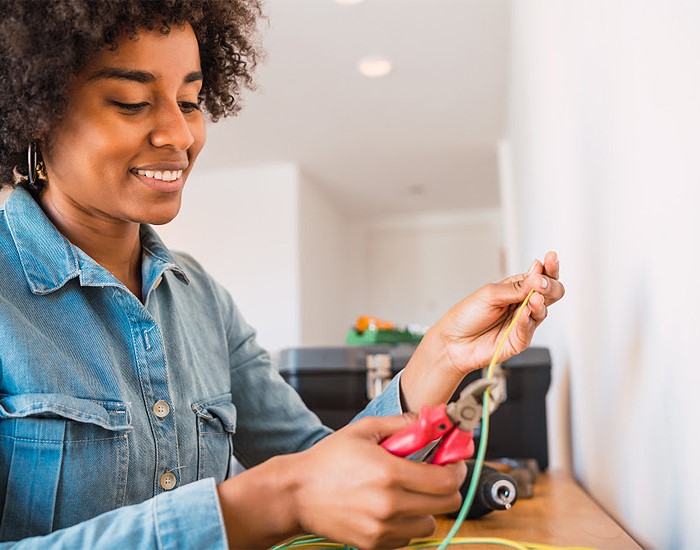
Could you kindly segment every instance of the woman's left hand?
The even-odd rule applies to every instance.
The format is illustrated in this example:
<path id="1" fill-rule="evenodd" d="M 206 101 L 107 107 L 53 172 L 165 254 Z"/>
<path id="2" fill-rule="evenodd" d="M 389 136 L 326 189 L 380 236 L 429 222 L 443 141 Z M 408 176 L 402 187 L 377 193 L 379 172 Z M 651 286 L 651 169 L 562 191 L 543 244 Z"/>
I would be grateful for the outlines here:
<path id="1" fill-rule="evenodd" d="M 535 259 L 528 273 L 512 276 L 499 283 L 487 284 L 451 308 L 428 332 L 402 375 L 401 386 L 405 403 L 410 410 L 418 410 L 422 404 L 434 404 L 448 399 L 463 377 L 470 372 L 488 365 L 501 338 L 530 290 L 534 292 L 499 354 L 498 361 L 501 362 L 523 351 L 529 346 L 536 329 L 547 316 L 547 308 L 564 296 L 564 288 L 559 279 L 559 261 L 555 252 L 547 252 L 543 262 Z"/>
<path id="2" fill-rule="evenodd" d="M 527 305 L 507 339 L 499 355 L 498 362 L 503 361 L 523 351 L 529 346 L 536 328 L 546 319 L 548 307 L 563 297 L 565 290 L 559 279 L 559 261 L 555 252 L 547 252 L 543 262 L 535 259 L 528 273 L 512 276 L 499 283 L 488 284 L 452 308 L 441 318 L 436 327 L 452 365 L 463 375 L 489 364 L 498 343 L 515 315 L 517 310 L 530 291 L 535 290 Z"/>

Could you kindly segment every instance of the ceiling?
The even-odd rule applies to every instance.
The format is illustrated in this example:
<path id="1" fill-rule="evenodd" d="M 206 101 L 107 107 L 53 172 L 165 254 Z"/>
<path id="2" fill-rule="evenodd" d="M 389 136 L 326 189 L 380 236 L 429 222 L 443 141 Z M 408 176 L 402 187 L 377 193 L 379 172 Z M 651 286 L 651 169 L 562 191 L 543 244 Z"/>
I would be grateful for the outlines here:
<path id="1" fill-rule="evenodd" d="M 209 142 L 199 162 L 206 167 L 235 166 L 290 161 L 298 165 L 306 178 L 318 184 L 348 215 L 363 218 L 449 209 L 477 209 L 498 206 L 498 190 L 496 146 L 505 133 L 510 1 L 506 0 L 370 0 L 347 6 L 328 0 L 266 0 L 266 12 L 270 19 L 263 27 L 263 43 L 268 56 L 258 71 L 258 91 L 245 94 L 243 111 L 236 117 L 209 126 Z M 359 58 L 379 54 L 390 57 L 394 71 L 385 78 L 369 79 L 360 75 L 356 68 Z"/>

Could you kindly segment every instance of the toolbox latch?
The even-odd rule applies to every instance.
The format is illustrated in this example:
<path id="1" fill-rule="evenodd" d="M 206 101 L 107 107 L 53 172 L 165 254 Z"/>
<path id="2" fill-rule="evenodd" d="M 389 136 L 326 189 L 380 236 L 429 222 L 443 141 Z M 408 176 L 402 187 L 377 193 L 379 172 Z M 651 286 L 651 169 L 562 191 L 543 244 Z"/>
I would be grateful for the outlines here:
<path id="1" fill-rule="evenodd" d="M 366 365 L 367 369 L 366 380 L 366 391 L 368 400 L 371 400 L 378 396 L 390 382 L 392 375 L 392 358 L 390 354 L 385 353 L 379 354 L 368 354 L 366 357 Z"/>

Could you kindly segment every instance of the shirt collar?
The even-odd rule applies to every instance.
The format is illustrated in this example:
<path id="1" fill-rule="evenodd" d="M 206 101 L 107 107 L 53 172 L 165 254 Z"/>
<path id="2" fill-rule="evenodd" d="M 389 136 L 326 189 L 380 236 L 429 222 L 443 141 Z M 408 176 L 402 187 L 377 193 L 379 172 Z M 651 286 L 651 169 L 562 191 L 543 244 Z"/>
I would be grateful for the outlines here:
<path id="1" fill-rule="evenodd" d="M 26 189 L 18 186 L 7 200 L 4 207 L 8 226 L 19 255 L 28 285 L 34 294 L 48 294 L 62 287 L 69 280 L 79 276 L 81 286 L 114 286 L 120 284 L 112 275 L 64 237 L 48 219 L 39 205 Z M 189 284 L 189 279 L 153 229 L 146 224 L 142 224 L 140 234 L 143 251 L 143 289 L 150 289 L 166 270 L 171 270 L 184 284 Z"/>
<path id="2" fill-rule="evenodd" d="M 189 285 L 190 281 L 186 273 L 175 260 L 173 255 L 163 242 L 156 232 L 150 225 L 142 224 L 140 228 L 140 236 L 143 253 L 142 254 L 142 272 L 144 295 L 148 295 L 151 289 L 157 285 L 164 271 L 168 270 L 173 272 L 183 283 Z"/>

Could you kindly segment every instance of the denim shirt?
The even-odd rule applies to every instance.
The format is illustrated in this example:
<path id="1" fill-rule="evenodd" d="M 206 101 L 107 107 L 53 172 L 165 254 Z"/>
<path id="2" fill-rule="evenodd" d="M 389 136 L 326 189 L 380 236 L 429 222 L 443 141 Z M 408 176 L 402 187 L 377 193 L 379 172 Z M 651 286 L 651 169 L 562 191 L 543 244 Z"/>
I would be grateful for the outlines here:
<path id="1" fill-rule="evenodd" d="M 256 343 L 254 330 L 245 322 L 228 293 L 188 255 L 170 252 L 147 224 L 141 227 L 143 303 L 102 267 L 61 235 L 28 192 L 18 187 L 0 210 L 0 541 L 17 541 L 20 548 L 109 546 L 127 548 L 227 548 L 227 540 L 215 486 L 228 476 L 232 456 L 249 468 L 274 455 L 302 451 L 330 433 L 271 365 L 268 354 Z M 397 414 L 401 412 L 397 378 L 360 415 Z"/>

